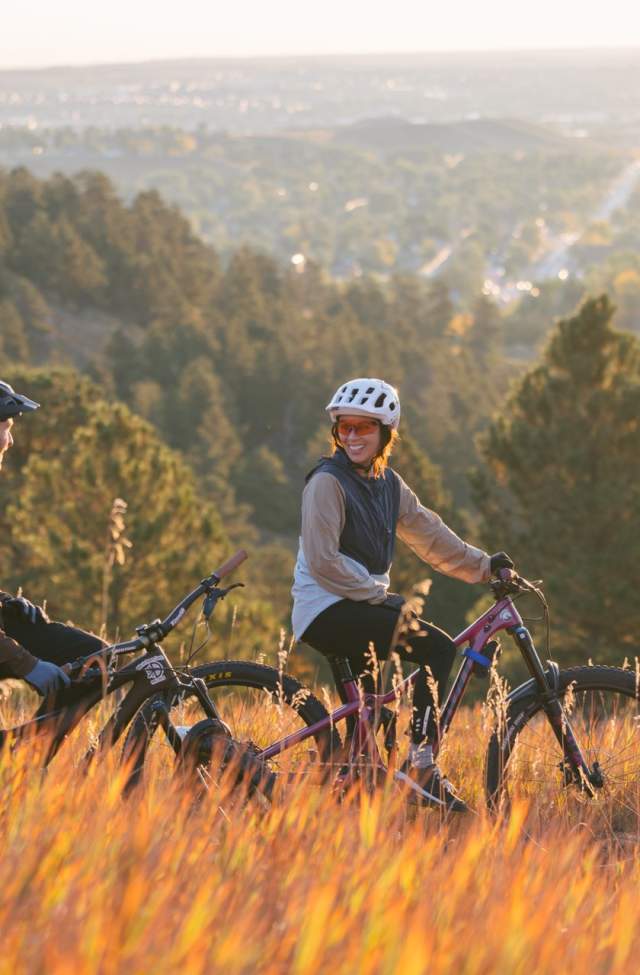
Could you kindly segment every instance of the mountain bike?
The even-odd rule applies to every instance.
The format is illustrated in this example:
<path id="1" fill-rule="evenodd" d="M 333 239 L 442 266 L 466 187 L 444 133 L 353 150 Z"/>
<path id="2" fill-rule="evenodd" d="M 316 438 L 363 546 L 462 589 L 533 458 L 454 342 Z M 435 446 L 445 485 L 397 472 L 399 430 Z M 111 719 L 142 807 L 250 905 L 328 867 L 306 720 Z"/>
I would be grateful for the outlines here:
<path id="1" fill-rule="evenodd" d="M 209 729 L 222 733 L 226 741 L 225 753 L 219 760 L 230 767 L 251 793 L 259 786 L 269 792 L 269 773 L 262 763 L 258 764 L 250 751 L 232 743 L 204 681 L 191 668 L 171 664 L 160 643 L 174 630 L 197 599 L 203 598 L 202 617 L 208 619 L 220 600 L 239 584 L 221 590 L 217 584 L 247 558 L 246 552 L 240 550 L 180 601 L 164 620 L 157 619 L 136 628 L 137 638 L 106 647 L 86 657 L 81 657 L 64 667 L 71 679 L 70 686 L 42 701 L 33 718 L 18 726 L 0 731 L 0 747 L 13 747 L 39 739 L 45 742 L 42 763 L 46 768 L 81 720 L 109 696 L 114 694 L 117 704 L 84 757 L 87 763 L 108 748 L 118 743 L 145 703 L 155 701 L 159 693 L 197 701 Z M 197 754 L 187 726 L 176 726 L 166 721 L 165 731 L 180 762 L 181 773 L 197 771 Z M 136 764 L 135 735 L 126 740 L 122 759 Z M 140 653 L 133 661 L 118 669 L 118 663 L 123 656 Z M 160 720 L 160 711 L 156 708 L 153 714 Z"/>
<path id="2" fill-rule="evenodd" d="M 453 723 L 472 677 L 495 675 L 500 648 L 498 634 L 503 630 L 514 642 L 531 676 L 526 682 L 496 699 L 492 729 L 486 751 L 484 785 L 488 807 L 495 812 L 509 802 L 510 784 L 516 781 L 520 790 L 554 801 L 569 795 L 581 803 L 607 803 L 622 828 L 637 822 L 640 809 L 640 754 L 638 702 L 639 671 L 594 664 L 561 669 L 552 660 L 544 664 L 515 604 L 524 594 L 533 594 L 543 605 L 548 628 L 548 608 L 541 587 L 508 570 L 500 570 L 499 577 L 489 583 L 494 603 L 453 639 L 463 659 L 439 715 L 439 732 L 433 748 L 436 757 Z M 333 661 L 343 704 L 330 713 L 319 699 L 283 670 L 244 660 L 219 660 L 194 669 L 191 673 L 203 681 L 233 740 L 246 743 L 267 772 L 284 781 L 299 775 L 331 782 L 339 791 L 362 781 L 374 786 L 391 776 L 419 799 L 423 790 L 397 765 L 399 703 L 416 682 L 418 670 L 399 680 L 387 693 L 365 693 L 345 660 Z M 176 706 L 188 707 L 189 687 L 170 688 L 141 708 L 129 731 L 138 753 L 132 776 L 139 781 L 153 736 L 162 728 L 170 746 L 176 739 L 170 716 Z M 215 776 L 215 726 L 207 727 L 206 717 L 199 724 L 198 761 Z M 344 737 L 337 729 L 346 725 Z"/>

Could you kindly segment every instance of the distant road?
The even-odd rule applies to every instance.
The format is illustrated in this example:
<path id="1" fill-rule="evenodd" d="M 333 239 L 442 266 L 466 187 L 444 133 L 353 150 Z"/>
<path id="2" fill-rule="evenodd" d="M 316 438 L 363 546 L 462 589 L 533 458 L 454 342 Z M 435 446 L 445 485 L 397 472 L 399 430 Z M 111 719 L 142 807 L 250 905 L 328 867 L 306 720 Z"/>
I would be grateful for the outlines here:
<path id="1" fill-rule="evenodd" d="M 453 249 L 452 245 L 444 245 L 431 260 L 426 262 L 420 269 L 418 273 L 426 277 L 430 278 L 436 275 L 443 267 L 448 260 L 452 253 Z"/>
<path id="2" fill-rule="evenodd" d="M 615 210 L 625 205 L 632 193 L 640 176 L 640 160 L 636 160 L 624 169 L 622 173 L 613 184 L 608 195 L 592 216 L 592 220 L 596 221 L 609 219 Z"/>
<path id="3" fill-rule="evenodd" d="M 605 198 L 591 215 L 589 222 L 608 221 L 615 210 L 625 205 L 632 193 L 640 177 L 640 160 L 633 160 L 622 172 L 611 185 Z M 536 281 L 545 280 L 556 276 L 569 263 L 569 253 L 574 244 L 579 240 L 582 234 L 577 232 L 564 234 L 558 237 L 544 256 L 529 272 L 529 277 Z"/>
<path id="4" fill-rule="evenodd" d="M 544 255 L 523 274 L 529 286 L 518 288 L 515 281 L 506 282 L 493 268 L 487 271 L 486 282 L 488 291 L 499 303 L 506 304 L 521 296 L 523 290 L 530 290 L 530 284 L 556 278 L 571 265 L 570 251 L 582 236 L 583 230 L 549 237 Z M 606 221 L 610 219 L 615 210 L 625 206 L 640 179 L 640 160 L 635 160 L 626 166 L 610 186 L 605 197 L 592 213 L 587 222 Z"/>

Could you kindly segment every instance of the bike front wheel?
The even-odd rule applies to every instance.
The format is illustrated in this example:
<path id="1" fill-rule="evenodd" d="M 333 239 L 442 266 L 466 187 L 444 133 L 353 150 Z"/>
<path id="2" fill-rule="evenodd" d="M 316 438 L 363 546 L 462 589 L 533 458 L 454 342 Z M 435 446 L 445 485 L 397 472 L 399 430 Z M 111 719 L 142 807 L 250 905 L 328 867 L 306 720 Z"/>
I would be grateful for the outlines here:
<path id="1" fill-rule="evenodd" d="M 258 755 L 269 745 L 292 733 L 298 732 L 326 718 L 329 714 L 323 704 L 294 678 L 273 668 L 248 661 L 218 661 L 191 669 L 190 675 L 204 680 L 210 698 L 219 716 L 229 728 L 233 741 L 249 747 L 254 755 Z M 145 703 L 131 723 L 122 754 L 130 767 L 126 790 L 139 783 L 143 775 L 165 776 L 172 773 L 183 741 L 191 728 L 209 716 L 205 714 L 195 692 L 187 689 L 157 697 Z M 332 764 L 340 749 L 340 738 L 335 728 L 330 725 L 270 760 L 269 768 L 285 777 L 316 773 L 321 776 Z"/>
<path id="2" fill-rule="evenodd" d="M 577 815 L 581 823 L 588 823 L 595 832 L 618 836 L 637 833 L 640 822 L 640 721 L 638 707 L 638 680 L 635 672 L 606 666 L 585 666 L 559 671 L 558 692 L 566 715 L 589 768 L 600 771 L 601 783 L 595 788 L 587 788 L 576 781 L 565 761 L 562 747 L 554 734 L 533 681 L 512 693 L 497 709 L 496 724 L 488 746 L 485 769 L 486 802 L 493 811 L 502 808 L 516 797 L 525 797 L 535 804 L 542 818 L 558 812 L 570 817 Z"/>

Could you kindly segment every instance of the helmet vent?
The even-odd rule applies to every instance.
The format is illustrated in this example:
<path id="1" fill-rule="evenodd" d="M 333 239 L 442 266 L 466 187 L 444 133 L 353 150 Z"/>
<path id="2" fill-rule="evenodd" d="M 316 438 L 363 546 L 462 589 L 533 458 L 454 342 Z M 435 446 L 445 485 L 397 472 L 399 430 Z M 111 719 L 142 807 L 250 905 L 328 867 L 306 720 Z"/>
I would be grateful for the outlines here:
<path id="1" fill-rule="evenodd" d="M 375 407 L 378 408 L 382 407 L 386 398 L 386 392 L 385 394 L 384 392 L 379 395 L 374 404 Z"/>
<path id="2" fill-rule="evenodd" d="M 355 398 L 360 390 L 356 387 L 352 389 L 351 394 L 348 401 L 351 403 Z"/>

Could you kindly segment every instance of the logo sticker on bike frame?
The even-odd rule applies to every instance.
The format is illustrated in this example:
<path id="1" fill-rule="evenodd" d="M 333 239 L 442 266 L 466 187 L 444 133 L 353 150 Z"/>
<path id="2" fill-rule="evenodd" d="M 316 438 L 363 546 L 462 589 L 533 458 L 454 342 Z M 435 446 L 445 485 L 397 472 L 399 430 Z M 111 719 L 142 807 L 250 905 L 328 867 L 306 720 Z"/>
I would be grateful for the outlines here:
<path id="1" fill-rule="evenodd" d="M 158 684 L 164 680 L 166 676 L 165 669 L 165 659 L 160 655 L 143 660 L 136 666 L 136 670 L 145 670 L 145 674 L 151 685 Z"/>
<path id="2" fill-rule="evenodd" d="M 186 610 L 184 608 L 180 608 L 174 615 L 170 617 L 169 622 L 170 626 L 173 627 L 180 621 L 185 614 Z"/>

